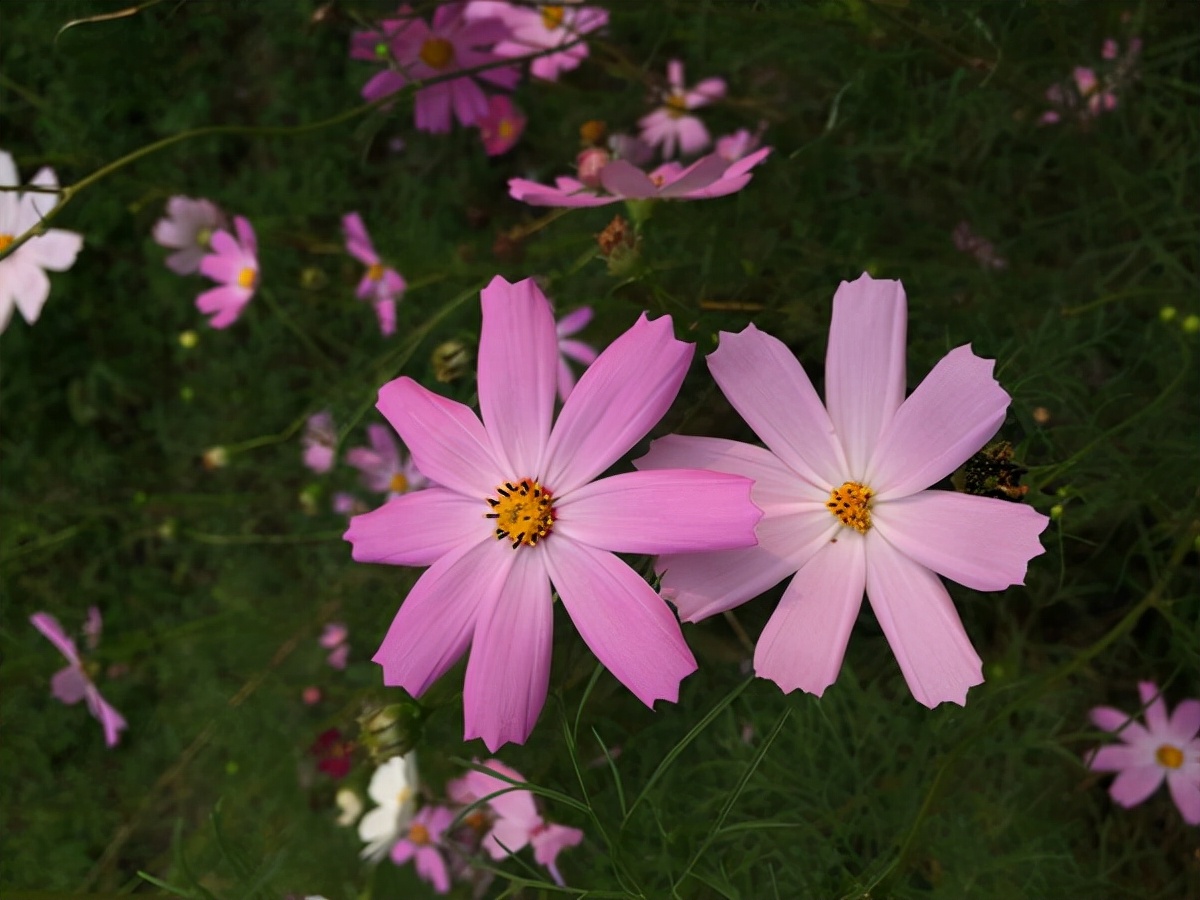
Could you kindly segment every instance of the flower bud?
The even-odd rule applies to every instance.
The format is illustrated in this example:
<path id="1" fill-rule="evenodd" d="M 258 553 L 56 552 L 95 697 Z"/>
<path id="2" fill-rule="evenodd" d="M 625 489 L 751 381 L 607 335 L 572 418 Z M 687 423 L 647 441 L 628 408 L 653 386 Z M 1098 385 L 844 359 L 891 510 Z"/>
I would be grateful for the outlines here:
<path id="1" fill-rule="evenodd" d="M 586 186 L 592 188 L 597 188 L 601 186 L 600 174 L 612 159 L 608 151 L 601 148 L 592 147 L 581 151 L 576 158 L 577 171 L 579 180 Z"/>

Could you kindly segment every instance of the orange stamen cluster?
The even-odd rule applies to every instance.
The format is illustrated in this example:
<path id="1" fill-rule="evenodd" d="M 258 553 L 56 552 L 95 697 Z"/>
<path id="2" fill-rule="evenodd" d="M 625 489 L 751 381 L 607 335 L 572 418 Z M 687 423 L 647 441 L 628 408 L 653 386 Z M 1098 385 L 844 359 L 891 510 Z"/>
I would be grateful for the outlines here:
<path id="1" fill-rule="evenodd" d="M 253 288 L 256 282 L 257 274 L 256 270 L 250 267 L 244 267 L 239 272 L 237 278 L 237 285 L 242 288 Z"/>
<path id="2" fill-rule="evenodd" d="M 12 245 L 15 239 L 13 235 L 7 234 L 0 234 L 0 252 L 2 252 Z"/>
<path id="3" fill-rule="evenodd" d="M 408 479 L 403 473 L 397 472 L 391 478 L 389 484 L 389 490 L 394 493 L 405 493 L 408 488 Z"/>
<path id="4" fill-rule="evenodd" d="M 373 281 L 378 281 L 383 277 L 384 269 L 381 263 L 376 263 L 371 265 L 370 265 L 367 271 L 367 277 Z"/>
<path id="5" fill-rule="evenodd" d="M 562 23 L 564 16 L 564 8 L 560 5 L 545 5 L 540 8 L 542 23 L 546 30 L 553 30 L 559 27 Z"/>
<path id="6" fill-rule="evenodd" d="M 424 42 L 419 53 L 419 58 L 433 69 L 441 70 L 449 66 L 455 60 L 455 49 L 453 44 L 444 38 L 436 37 L 430 37 Z"/>
<path id="7" fill-rule="evenodd" d="M 844 525 L 864 534 L 871 528 L 870 502 L 875 493 L 871 489 L 857 482 L 846 482 L 841 486 L 832 490 L 825 507 Z"/>
<path id="8" fill-rule="evenodd" d="M 419 846 L 423 846 L 430 843 L 430 836 L 427 827 L 419 823 L 414 823 L 410 825 L 408 838 L 411 843 Z"/>
<path id="9" fill-rule="evenodd" d="M 673 93 L 666 98 L 664 105 L 669 115 L 673 118 L 678 119 L 685 115 L 687 111 L 686 98 L 681 94 Z"/>
<path id="10" fill-rule="evenodd" d="M 491 510 L 485 516 L 496 521 L 495 535 L 497 539 L 511 541 L 514 550 L 522 545 L 535 546 L 539 540 L 550 533 L 554 520 L 554 511 L 551 492 L 536 481 L 527 478 L 515 483 L 507 482 L 496 489 L 496 497 L 487 500 Z"/>
<path id="11" fill-rule="evenodd" d="M 1171 769 L 1178 769 L 1183 765 L 1184 759 L 1184 753 L 1178 748 L 1169 744 L 1165 744 L 1157 748 L 1155 755 L 1157 761 L 1161 766 Z"/>

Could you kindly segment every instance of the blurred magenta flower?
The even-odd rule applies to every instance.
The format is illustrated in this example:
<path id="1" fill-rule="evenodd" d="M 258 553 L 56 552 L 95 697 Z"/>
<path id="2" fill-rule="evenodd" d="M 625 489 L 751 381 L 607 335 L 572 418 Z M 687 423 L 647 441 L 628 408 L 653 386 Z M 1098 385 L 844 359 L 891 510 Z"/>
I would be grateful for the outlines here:
<path id="1" fill-rule="evenodd" d="M 527 120 L 524 114 L 512 103 L 511 99 L 504 95 L 492 95 L 488 100 L 488 113 L 476 122 L 485 151 L 488 156 L 499 156 L 511 149 L 523 133 Z"/>
<path id="2" fill-rule="evenodd" d="M 1119 773 L 1108 790 L 1112 799 L 1128 809 L 1146 800 L 1166 780 L 1170 796 L 1188 825 L 1200 825 L 1200 699 L 1182 700 L 1171 715 L 1158 688 L 1153 682 L 1143 681 L 1137 684 L 1146 723 L 1135 722 L 1131 716 L 1114 708 L 1102 706 L 1091 710 L 1090 717 L 1095 725 L 1105 731 L 1116 733 L 1121 742 L 1091 751 L 1084 761 L 1091 771 Z"/>
<path id="3" fill-rule="evenodd" d="M 48 229 L 45 234 L 31 238 L 0 260 L 0 334 L 6 329 L 15 307 L 30 326 L 36 322 L 50 293 L 50 282 L 45 271 L 64 271 L 72 266 L 83 243 L 82 235 L 61 229 Z M 57 204 L 57 180 L 52 169 L 43 166 L 34 176 L 30 187 L 42 189 L 24 191 L 0 190 L 0 253 L 7 252 L 15 240 L 42 220 Z M 0 188 L 14 188 L 20 185 L 14 160 L 9 153 L 0 150 Z"/>
<path id="4" fill-rule="evenodd" d="M 358 447 L 348 450 L 345 457 L 346 463 L 360 471 L 364 486 L 377 493 L 386 493 L 394 497 L 427 487 L 428 480 L 419 470 L 411 459 L 404 457 L 389 429 L 382 425 L 372 424 L 367 427 L 369 447 Z"/>
<path id="5" fill-rule="evenodd" d="M 388 336 L 394 333 L 396 326 L 396 303 L 406 290 L 406 282 L 394 268 L 385 266 L 375 250 L 359 214 L 355 212 L 343 216 L 342 223 L 347 252 L 368 268 L 359 282 L 355 295 L 358 299 L 373 302 L 382 335 Z"/>
<path id="6" fill-rule="evenodd" d="M 168 268 L 180 275 L 185 275 L 197 272 L 202 258 L 210 252 L 211 237 L 215 231 L 228 228 L 225 215 L 215 204 L 206 199 L 194 199 L 183 196 L 173 196 L 168 200 L 165 217 L 157 221 L 153 228 L 153 238 L 160 246 L 176 250 L 164 260 Z"/>
<path id="7" fill-rule="evenodd" d="M 707 155 L 686 166 L 674 161 L 666 163 L 648 174 L 625 159 L 610 160 L 601 167 L 596 177 L 604 193 L 597 193 L 580 179 L 564 176 L 557 178 L 554 187 L 519 178 L 509 179 L 509 193 L 512 198 L 535 206 L 582 207 L 600 206 L 631 199 L 693 200 L 721 197 L 741 190 L 751 179 L 750 171 L 771 153 L 771 148 L 763 148 L 738 161 L 731 163 L 715 154 Z"/>
<path id="8" fill-rule="evenodd" d="M 754 671 L 789 692 L 797 688 L 820 696 L 836 678 L 865 592 L 914 697 L 929 708 L 947 700 L 964 705 L 968 688 L 983 681 L 981 665 L 939 575 L 983 592 L 1023 583 L 1028 560 L 1044 551 L 1037 538 L 1050 520 L 1024 504 L 928 488 L 951 474 L 985 444 L 1003 423 L 1010 398 L 992 376 L 994 362 L 975 356 L 967 344 L 950 351 L 905 400 L 906 298 L 900 282 L 863 277 L 841 284 L 834 298 L 825 373 L 827 410 L 799 362 L 783 343 L 751 325 L 738 334 L 721 333 L 719 348 L 708 357 L 709 368 L 724 394 L 767 447 L 733 441 L 672 435 L 655 442 L 637 465 L 644 470 L 694 465 L 756 478 L 752 497 L 764 511 L 756 548 L 700 555 L 667 554 L 657 560 L 665 595 L 677 605 L 684 621 L 697 621 L 741 604 L 796 573 L 757 643 Z"/>
<path id="9" fill-rule="evenodd" d="M 990 241 L 975 233 L 970 223 L 964 220 L 959 222 L 954 231 L 952 237 L 954 245 L 959 251 L 974 256 L 979 263 L 985 268 L 1000 270 L 1007 268 L 1009 262 L 999 255 Z"/>
<path id="10" fill-rule="evenodd" d="M 373 774 L 368 787 L 368 796 L 378 805 L 363 816 L 358 826 L 359 838 L 367 844 L 360 853 L 361 858 L 377 861 L 389 853 L 395 843 L 407 829 L 415 813 L 419 784 L 415 753 L 411 752 L 403 756 L 392 757 L 378 767 Z"/>
<path id="11" fill-rule="evenodd" d="M 684 155 L 699 153 L 711 144 L 711 136 L 700 118 L 687 113 L 722 98 L 726 91 L 726 84 L 722 78 L 707 78 L 689 90 L 684 83 L 684 67 L 680 60 L 670 60 L 667 67 L 668 88 L 663 97 L 663 106 L 640 119 L 641 138 L 649 145 L 660 148 L 664 159 L 675 157 L 677 149 Z"/>
<path id="12" fill-rule="evenodd" d="M 422 83 L 500 60 L 491 47 L 509 36 L 508 27 L 498 19 L 467 20 L 464 15 L 464 3 L 446 3 L 437 7 L 429 25 L 406 5 L 399 8 L 397 18 L 384 20 L 381 31 L 359 32 L 352 37 L 351 54 L 353 58 L 394 62 L 395 68 L 387 67 L 367 82 L 361 93 L 366 100 L 375 100 L 398 91 L 411 82 Z M 453 114 L 464 127 L 472 125 L 488 113 L 487 97 L 475 78 L 505 89 L 513 89 L 521 77 L 516 67 L 502 66 L 472 74 L 428 84 L 417 91 L 415 98 L 415 121 L 417 129 L 434 133 L 450 132 Z"/>
<path id="13" fill-rule="evenodd" d="M 593 312 L 592 307 L 582 307 L 559 318 L 556 324 L 556 333 L 559 353 L 557 385 L 558 395 L 561 401 L 565 402 L 575 385 L 576 380 L 568 360 L 573 360 L 586 367 L 595 361 L 598 354 L 594 347 L 570 337 L 583 329 L 592 320 Z"/>
<path id="14" fill-rule="evenodd" d="M 686 374 L 693 347 L 675 339 L 670 317 L 649 321 L 644 315 L 585 371 L 554 423 L 558 354 L 555 325 L 549 303 L 530 278 L 513 285 L 498 276 L 483 291 L 477 389 L 483 422 L 467 407 L 430 391 L 405 376 L 381 387 L 378 408 L 399 433 L 432 487 L 393 499 L 378 510 L 354 518 L 347 533 L 356 561 L 430 567 L 409 592 L 374 659 L 383 667 L 384 682 L 419 696 L 470 648 L 464 691 L 465 738 L 481 737 L 490 749 L 527 739 L 543 705 L 548 686 L 553 616 L 551 582 L 584 640 L 603 664 L 644 703 L 677 699 L 680 681 L 697 668 L 673 614 L 651 587 L 617 555 L 751 546 L 759 512 L 750 501 L 747 478 L 688 470 L 626 473 L 594 480 L 616 462 L 666 413 Z"/>
<path id="15" fill-rule="evenodd" d="M 85 698 L 89 711 L 102 725 L 107 746 L 112 747 L 118 743 L 120 732 L 127 728 L 127 721 L 103 697 L 85 670 L 73 640 L 67 635 L 55 617 L 45 612 L 37 612 L 30 617 L 30 621 L 59 651 L 68 661 L 69 665 L 55 673 L 51 680 L 52 694 L 64 704 L 72 705 Z M 99 623 L 99 612 L 94 607 L 89 610 L 89 622 Z"/>
<path id="16" fill-rule="evenodd" d="M 561 51 L 530 59 L 530 72 L 535 77 L 554 82 L 562 72 L 577 68 L 589 52 L 587 41 L 579 40 L 582 36 L 605 26 L 608 21 L 608 11 L 597 7 L 582 6 L 575 0 L 559 4 L 545 4 L 535 7 L 494 0 L 473 0 L 467 5 L 466 16 L 471 20 L 491 18 L 502 21 L 509 28 L 510 36 L 499 41 L 492 50 L 499 56 L 509 58 L 524 57 L 550 49 L 562 47 Z"/>
<path id="17" fill-rule="evenodd" d="M 309 417 L 301 441 L 304 465 L 312 471 L 319 474 L 327 473 L 333 466 L 336 457 L 337 435 L 331 413 L 326 410 L 317 413 Z"/>
<path id="18" fill-rule="evenodd" d="M 328 664 L 335 669 L 342 670 L 346 668 L 349 650 L 348 639 L 348 628 L 344 623 L 338 622 L 326 623 L 318 642 L 322 647 L 331 651 L 327 659 Z"/>
<path id="19" fill-rule="evenodd" d="M 317 769 L 336 780 L 344 779 L 352 769 L 355 744 L 344 737 L 338 728 L 329 728 L 320 734 L 309 749 L 310 755 L 317 757 Z M 319 691 L 316 702 L 320 700 Z"/>
<path id="20" fill-rule="evenodd" d="M 259 280 L 256 236 L 249 222 L 241 216 L 234 216 L 234 223 L 237 239 L 224 229 L 214 232 L 211 239 L 212 253 L 203 257 L 200 263 L 200 273 L 221 285 L 201 293 L 196 300 L 196 306 L 203 314 L 213 314 L 208 324 L 215 329 L 225 329 L 239 318 L 243 309 L 255 293 Z"/>
<path id="21" fill-rule="evenodd" d="M 395 864 L 402 865 L 413 859 L 418 876 L 433 886 L 438 894 L 449 893 L 450 877 L 446 861 L 439 846 L 443 840 L 444 833 L 455 817 L 449 808 L 442 806 L 426 806 L 416 813 L 408 827 L 407 833 L 392 846 L 390 856 Z"/>

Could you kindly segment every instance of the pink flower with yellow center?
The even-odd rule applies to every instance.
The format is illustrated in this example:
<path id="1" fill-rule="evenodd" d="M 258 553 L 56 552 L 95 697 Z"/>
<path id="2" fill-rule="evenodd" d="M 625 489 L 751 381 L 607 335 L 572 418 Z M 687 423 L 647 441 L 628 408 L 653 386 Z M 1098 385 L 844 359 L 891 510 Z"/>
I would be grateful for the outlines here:
<path id="1" fill-rule="evenodd" d="M 30 621 L 59 651 L 68 661 L 69 665 L 56 673 L 51 680 L 52 694 L 64 704 L 72 705 L 86 699 L 89 711 L 102 725 L 107 746 L 112 747 L 118 743 L 120 733 L 128 727 L 125 719 L 103 697 L 87 672 L 73 640 L 65 632 L 55 617 L 45 612 L 37 612 L 30 617 Z M 89 626 L 99 632 L 99 612 L 93 608 L 89 612 Z"/>
<path id="2" fill-rule="evenodd" d="M 1125 713 L 1110 707 L 1096 707 L 1090 712 L 1091 720 L 1102 730 L 1115 733 L 1121 742 L 1091 751 L 1084 762 L 1091 771 L 1118 773 L 1109 790 L 1111 798 L 1123 807 L 1130 808 L 1143 802 L 1166 781 L 1170 795 L 1188 825 L 1200 825 L 1200 699 L 1182 700 L 1171 715 L 1159 690 L 1153 682 L 1144 681 L 1137 684 L 1144 713 L 1144 725 Z"/>
<path id="3" fill-rule="evenodd" d="M 392 498 L 409 492 L 424 489 L 429 483 L 417 468 L 412 460 L 403 454 L 388 428 L 373 423 L 367 429 L 369 446 L 352 448 L 346 452 L 345 462 L 360 471 L 363 485 L 375 493 L 387 493 Z"/>
<path id="4" fill-rule="evenodd" d="M 530 61 L 530 72 L 535 77 L 554 82 L 562 72 L 577 68 L 589 54 L 588 44 L 580 38 L 605 26 L 608 21 L 608 11 L 601 8 L 579 5 L 576 0 L 555 4 L 543 4 L 536 6 L 519 5 L 498 0 L 473 0 L 467 5 L 466 16 L 471 20 L 492 18 L 501 21 L 509 28 L 510 36 L 497 42 L 492 50 L 500 57 L 519 58 L 562 47 L 558 52 L 538 56 Z"/>
<path id="5" fill-rule="evenodd" d="M 215 204 L 206 199 L 194 199 L 183 196 L 173 196 L 168 201 L 165 216 L 154 225 L 153 238 L 160 246 L 176 250 L 164 260 L 168 268 L 180 275 L 187 275 L 198 271 L 202 258 L 210 252 L 212 235 L 216 230 L 228 228 L 225 216 Z"/>
<path id="6" fill-rule="evenodd" d="M 660 699 L 676 701 L 681 680 L 697 668 L 674 616 L 659 595 L 617 555 L 700 551 L 753 545 L 759 512 L 750 500 L 750 481 L 743 477 L 687 469 L 626 473 L 598 479 L 665 415 L 686 374 L 694 347 L 675 339 L 670 318 L 641 319 L 608 347 L 584 373 L 554 421 L 559 348 L 551 306 L 530 278 L 514 285 L 497 276 L 481 294 L 483 315 L 478 362 L 479 417 L 467 407 L 432 392 L 404 376 L 381 388 L 378 408 L 402 437 L 430 488 L 393 499 L 378 510 L 354 518 L 346 535 L 357 561 L 429 567 L 406 597 L 374 660 L 383 667 L 384 682 L 419 696 L 470 648 L 464 691 L 465 738 L 481 737 L 490 749 L 528 738 L 546 697 L 552 642 L 552 584 L 585 642 L 608 669 L 648 706 Z"/>
<path id="7" fill-rule="evenodd" d="M 200 273 L 221 284 L 199 295 L 196 300 L 196 306 L 203 313 L 213 315 L 208 324 L 217 329 L 226 328 L 238 319 L 257 289 L 259 278 L 256 236 L 249 222 L 241 216 L 234 216 L 234 225 L 237 237 L 224 230 L 214 232 L 211 239 L 212 252 L 200 261 Z"/>
<path id="8" fill-rule="evenodd" d="M 820 696 L 836 678 L 865 593 L 915 698 L 930 708 L 946 700 L 964 705 L 968 688 L 982 682 L 982 667 L 939 575 L 981 591 L 999 590 L 1024 581 L 1028 560 L 1044 551 L 1037 538 L 1050 520 L 1023 504 L 928 488 L 951 474 L 996 434 L 1011 400 L 992 376 L 994 361 L 978 358 L 966 344 L 949 352 L 906 400 L 906 300 L 901 283 L 864 277 L 841 285 L 834 298 L 825 373 L 826 406 L 822 404 L 804 369 L 783 343 L 751 326 L 737 334 L 721 333 L 718 349 L 708 357 L 709 368 L 725 396 L 767 447 L 720 439 L 672 435 L 655 442 L 638 468 L 701 467 L 754 477 L 753 499 L 764 511 L 755 548 L 702 555 L 668 554 L 656 561 L 664 589 L 685 621 L 697 621 L 738 606 L 794 574 L 755 648 L 754 671 L 789 692 L 798 688 Z"/>
<path id="9" fill-rule="evenodd" d="M 355 212 L 343 216 L 342 223 L 347 252 L 367 267 L 357 287 L 356 298 L 373 303 L 381 331 L 385 337 L 393 334 L 396 327 L 396 304 L 406 290 L 406 282 L 395 269 L 386 265 L 376 251 L 359 214 Z"/>
<path id="10" fill-rule="evenodd" d="M 689 112 L 722 98 L 727 90 L 723 78 L 707 78 L 689 90 L 685 85 L 683 62 L 672 59 L 667 65 L 668 87 L 663 96 L 663 106 L 640 119 L 641 138 L 649 145 L 661 148 L 663 158 L 668 159 L 676 155 L 677 148 L 683 155 L 695 154 L 707 148 L 712 141 L 708 131 L 700 119 Z"/>
<path id="11" fill-rule="evenodd" d="M 449 893 L 450 883 L 449 870 L 441 848 L 445 832 L 456 817 L 447 806 L 427 806 L 417 812 L 398 841 L 391 847 L 390 856 L 393 863 L 402 865 L 412 860 L 419 877 L 433 886 L 437 894 Z"/>
<path id="12" fill-rule="evenodd" d="M 486 154 L 490 156 L 502 155 L 513 147 L 523 132 L 527 121 L 524 115 L 506 95 L 493 95 L 488 100 L 488 113 L 476 122 Z"/>

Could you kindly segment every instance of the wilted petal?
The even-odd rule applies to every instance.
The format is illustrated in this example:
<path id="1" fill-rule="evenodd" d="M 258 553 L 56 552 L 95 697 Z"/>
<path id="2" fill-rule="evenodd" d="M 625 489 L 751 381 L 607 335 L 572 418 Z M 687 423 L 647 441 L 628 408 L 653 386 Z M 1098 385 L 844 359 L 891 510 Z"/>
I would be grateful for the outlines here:
<path id="1" fill-rule="evenodd" d="M 1142 802 L 1156 790 L 1164 779 L 1164 769 L 1155 763 L 1136 766 L 1121 771 L 1114 780 L 1109 791 L 1113 800 L 1124 807 L 1129 808 Z"/>
<path id="2" fill-rule="evenodd" d="M 356 561 L 411 566 L 428 566 L 459 548 L 492 538 L 493 529 L 486 517 L 486 502 L 438 487 L 397 496 L 375 510 L 352 518 L 344 538 L 353 545 L 352 555 Z"/>

